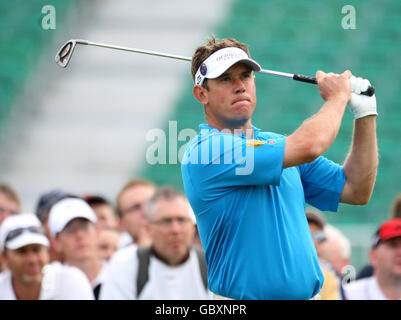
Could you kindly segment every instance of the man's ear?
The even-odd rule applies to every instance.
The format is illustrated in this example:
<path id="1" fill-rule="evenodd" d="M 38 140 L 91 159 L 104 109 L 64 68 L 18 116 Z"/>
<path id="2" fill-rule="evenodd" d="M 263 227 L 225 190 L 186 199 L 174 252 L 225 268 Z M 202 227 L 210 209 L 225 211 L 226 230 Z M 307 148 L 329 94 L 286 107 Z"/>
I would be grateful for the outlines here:
<path id="1" fill-rule="evenodd" d="M 120 229 L 124 232 L 127 232 L 127 230 L 122 220 L 122 216 L 121 218 L 120 216 L 117 222 L 117 225 L 119 229 Z"/>
<path id="2" fill-rule="evenodd" d="M 193 88 L 193 94 L 194 96 L 201 104 L 206 105 L 208 102 L 208 92 L 205 88 L 200 85 L 195 85 Z"/>
<path id="3" fill-rule="evenodd" d="M 51 245 L 57 253 L 62 253 L 63 251 L 62 245 L 59 239 L 59 234 L 57 234 L 56 237 L 51 237 L 49 240 L 51 244 Z"/>

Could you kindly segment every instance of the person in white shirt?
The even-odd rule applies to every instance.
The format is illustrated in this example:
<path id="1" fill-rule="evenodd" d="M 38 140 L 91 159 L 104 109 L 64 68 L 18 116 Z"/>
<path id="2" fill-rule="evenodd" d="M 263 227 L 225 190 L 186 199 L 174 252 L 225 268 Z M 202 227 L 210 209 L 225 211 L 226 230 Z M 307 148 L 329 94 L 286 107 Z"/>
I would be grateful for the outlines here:
<path id="1" fill-rule="evenodd" d="M 401 300 L 401 219 L 395 218 L 383 223 L 377 232 L 369 256 L 371 264 L 374 270 L 373 276 L 352 282 L 344 286 L 345 298 L 351 300 Z"/>
<path id="2" fill-rule="evenodd" d="M 195 218 L 188 201 L 184 195 L 169 187 L 165 187 L 156 191 L 155 195 L 149 200 L 146 212 L 146 217 L 148 222 L 147 226 L 152 242 L 151 247 L 138 247 L 134 245 L 121 249 L 114 254 L 107 267 L 105 279 L 99 299 L 126 299 L 130 300 L 139 299 L 145 299 L 152 300 L 157 299 L 164 300 L 175 299 L 179 300 L 212 299 L 213 295 L 207 288 L 202 266 L 204 262 L 204 256 L 191 247 L 195 232 Z M 144 256 L 148 259 L 147 263 L 143 264 Z M 143 274 L 147 274 L 145 279 L 141 279 Z"/>
<path id="3" fill-rule="evenodd" d="M 78 300 L 93 300 L 94 298 L 90 284 L 84 274 L 76 268 L 61 265 L 58 261 L 48 265 L 49 259 L 49 242 L 45 234 L 42 225 L 34 214 L 26 213 L 13 215 L 5 219 L 0 229 L 0 248 L 3 253 L 7 263 L 8 269 L 0 274 L 0 300 L 67 300 L 71 299 Z"/>
<path id="4" fill-rule="evenodd" d="M 96 298 L 97 300 L 101 287 L 104 268 L 98 253 L 98 231 L 95 224 L 97 220 L 96 215 L 93 210 L 83 199 L 77 198 L 66 198 L 56 203 L 51 209 L 49 215 L 49 227 L 51 235 L 55 240 L 55 248 L 64 258 L 64 264 L 76 267 L 83 271 L 91 283 Z"/>

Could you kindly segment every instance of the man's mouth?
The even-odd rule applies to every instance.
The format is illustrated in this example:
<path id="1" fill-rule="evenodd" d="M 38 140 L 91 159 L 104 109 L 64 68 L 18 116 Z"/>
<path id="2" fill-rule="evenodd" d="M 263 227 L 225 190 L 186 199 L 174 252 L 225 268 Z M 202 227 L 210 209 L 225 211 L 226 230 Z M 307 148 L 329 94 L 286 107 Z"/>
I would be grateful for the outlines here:
<path id="1" fill-rule="evenodd" d="M 245 97 L 241 98 L 239 98 L 234 100 L 232 104 L 234 104 L 244 102 L 249 102 L 249 99 Z"/>

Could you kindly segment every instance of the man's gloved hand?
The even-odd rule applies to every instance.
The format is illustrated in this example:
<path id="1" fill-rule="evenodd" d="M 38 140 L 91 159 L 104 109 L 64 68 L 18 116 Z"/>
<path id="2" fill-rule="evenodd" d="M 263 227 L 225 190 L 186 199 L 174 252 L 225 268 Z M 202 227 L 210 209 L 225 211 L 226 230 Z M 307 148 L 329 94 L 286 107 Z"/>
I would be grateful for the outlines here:
<path id="1" fill-rule="evenodd" d="M 358 77 L 352 76 L 350 77 L 351 93 L 351 98 L 348 105 L 350 110 L 354 116 L 354 119 L 358 119 L 370 115 L 378 115 L 377 110 L 376 103 L 376 99 L 375 95 L 370 97 L 365 95 L 361 95 L 360 93 L 366 91 L 370 84 L 369 80 Z"/>

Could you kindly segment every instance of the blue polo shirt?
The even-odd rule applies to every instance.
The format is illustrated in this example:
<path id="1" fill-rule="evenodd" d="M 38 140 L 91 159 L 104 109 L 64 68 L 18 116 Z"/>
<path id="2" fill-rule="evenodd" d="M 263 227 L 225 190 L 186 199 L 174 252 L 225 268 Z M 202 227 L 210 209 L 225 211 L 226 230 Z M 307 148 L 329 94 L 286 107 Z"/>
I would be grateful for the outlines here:
<path id="1" fill-rule="evenodd" d="M 340 197 L 345 183 L 345 175 L 342 167 L 322 157 L 309 164 L 282 169 L 286 136 L 261 131 L 254 126 L 254 139 L 247 139 L 244 134 L 235 135 L 221 131 L 203 124 L 200 133 L 187 145 L 182 162 L 182 176 L 186 194 L 195 213 L 201 241 L 203 246 L 208 267 L 208 280 L 210 290 L 217 294 L 235 299 L 309 299 L 320 291 L 324 278 L 320 268 L 315 248 L 305 214 L 305 202 L 322 210 L 337 211 Z"/>

